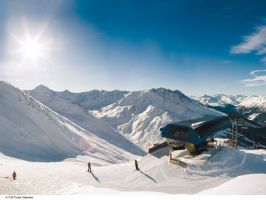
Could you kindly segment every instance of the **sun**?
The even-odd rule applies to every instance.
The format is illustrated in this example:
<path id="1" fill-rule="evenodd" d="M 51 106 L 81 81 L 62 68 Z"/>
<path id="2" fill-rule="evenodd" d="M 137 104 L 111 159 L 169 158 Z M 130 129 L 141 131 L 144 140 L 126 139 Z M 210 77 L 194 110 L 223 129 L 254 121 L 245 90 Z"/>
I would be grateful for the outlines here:
<path id="1" fill-rule="evenodd" d="M 26 39 L 21 41 L 21 46 L 20 50 L 25 59 L 33 61 L 35 61 L 42 57 L 42 54 L 44 54 L 44 47 L 42 43 L 36 39 L 30 38 L 26 38 Z"/>
<path id="2" fill-rule="evenodd" d="M 49 60 L 49 57 L 51 53 L 52 47 L 50 40 L 47 39 L 47 37 L 43 37 L 42 38 L 40 34 L 29 34 L 27 31 L 26 34 L 21 34 L 21 36 L 16 35 L 12 35 L 12 40 L 10 53 L 12 53 L 18 57 L 16 58 L 20 58 L 22 63 L 25 62 L 31 62 L 35 64 L 42 62 L 45 60 Z"/>
<path id="3" fill-rule="evenodd" d="M 54 59 L 56 55 L 58 55 L 59 50 L 61 46 L 61 41 L 57 36 L 55 31 L 50 27 L 49 29 L 50 21 L 48 20 L 40 21 L 36 22 L 26 18 L 21 20 L 22 21 L 11 23 L 9 24 L 13 25 L 8 28 L 8 39 L 6 47 L 9 56 L 13 61 L 15 63 L 19 66 L 28 67 L 26 68 L 32 67 L 36 68 L 44 64 L 55 64 Z"/>

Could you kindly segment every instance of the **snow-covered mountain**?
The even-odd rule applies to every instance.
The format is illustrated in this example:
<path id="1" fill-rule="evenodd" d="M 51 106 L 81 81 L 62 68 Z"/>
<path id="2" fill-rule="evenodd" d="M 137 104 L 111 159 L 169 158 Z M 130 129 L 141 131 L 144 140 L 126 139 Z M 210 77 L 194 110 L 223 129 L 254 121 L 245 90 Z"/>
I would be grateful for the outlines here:
<path id="1" fill-rule="evenodd" d="M 154 89 L 143 91 L 130 92 L 125 97 L 118 101 L 97 111 L 93 111 L 93 114 L 99 118 L 108 122 L 135 143 L 146 149 L 162 140 L 161 138 L 159 129 L 163 126 L 170 122 L 198 118 L 208 115 L 221 115 L 221 113 L 203 106 L 196 101 L 189 98 L 179 91 L 173 91 L 162 88 Z"/>
<path id="2" fill-rule="evenodd" d="M 228 104 L 235 105 L 235 106 L 239 104 L 242 100 L 246 98 L 248 96 L 240 95 L 235 95 L 237 96 L 231 95 L 218 94 L 211 96 L 212 95 L 194 96 L 190 96 L 194 99 L 200 102 L 205 105 L 212 106 L 222 106 Z"/>
<path id="3" fill-rule="evenodd" d="M 238 105 L 239 107 L 252 108 L 257 107 L 261 108 L 262 111 L 266 111 L 266 96 L 249 96 L 251 97 L 247 97 L 243 99 L 242 100 Z"/>
<path id="4" fill-rule="evenodd" d="M 49 89 L 44 86 L 40 86 L 30 91 L 30 95 L 62 115 L 70 119 L 85 129 L 90 131 L 96 134 L 100 137 L 108 140 L 109 135 L 116 135 L 120 134 L 146 150 L 155 143 L 162 141 L 159 130 L 162 126 L 169 122 L 177 121 L 201 117 L 207 115 L 221 115 L 221 113 L 206 107 L 196 101 L 189 98 L 179 91 L 173 91 L 161 88 L 142 91 L 127 92 L 125 91 L 93 91 L 81 93 L 72 93 L 68 91 L 60 92 L 56 92 Z M 115 145 L 116 141 L 109 141 Z M 94 93 L 97 93 L 97 98 L 95 97 Z M 86 101 L 81 101 L 81 99 L 86 99 Z M 89 105 L 92 101 L 93 106 Z M 100 128 L 97 124 L 101 124 Z"/>
<path id="5" fill-rule="evenodd" d="M 124 95 L 128 93 L 129 92 L 116 90 L 115 91 L 93 90 L 91 91 L 78 93 L 74 93 L 67 90 L 66 90 L 62 92 L 56 92 L 51 90 L 47 87 L 43 85 L 40 85 L 30 92 L 31 95 L 37 97 L 43 101 L 48 102 L 53 101 L 53 97 L 54 99 L 56 95 L 56 97 L 74 103 L 72 104 L 77 104 L 83 107 L 87 110 L 96 110 L 113 103 L 114 102 L 124 97 Z"/>
<path id="6" fill-rule="evenodd" d="M 86 109 L 88 108 L 93 107 L 99 107 L 100 105 L 104 105 L 109 102 L 111 102 L 118 98 L 122 95 L 123 97 L 123 92 L 114 91 L 114 97 L 108 92 L 103 92 L 97 91 L 87 92 L 86 99 L 84 93 L 76 94 L 78 93 L 72 93 L 68 91 L 60 92 L 55 92 L 44 86 L 40 86 L 29 92 L 30 95 L 47 106 L 63 116 L 69 119 L 83 128 L 88 131 L 91 132 L 102 139 L 107 141 L 112 144 L 124 149 L 125 150 L 135 154 L 140 154 L 142 150 L 140 149 L 136 151 L 137 147 L 130 141 L 122 135 L 115 129 L 106 122 L 95 117 Z M 93 94 L 97 93 L 97 99 Z M 107 97 L 111 96 L 110 99 Z M 87 103 L 91 102 L 92 104 Z"/>
<path id="7" fill-rule="evenodd" d="M 246 116 L 251 120 L 253 120 L 258 123 L 264 126 L 266 126 L 266 96 L 251 96 L 246 98 L 241 102 L 237 105 L 239 112 Z"/>
<path id="8" fill-rule="evenodd" d="M 55 161 L 78 156 L 87 155 L 94 159 L 99 158 L 104 159 L 108 163 L 121 161 L 133 156 L 125 150 L 113 145 L 106 141 L 101 139 L 94 134 L 84 129 L 67 119 L 54 112 L 34 99 L 18 89 L 4 82 L 0 82 L 0 148 L 0 152 L 10 156 L 33 161 Z M 129 148 L 137 154 L 143 154 L 141 150 L 134 145 L 128 142 Z"/>
<path id="9" fill-rule="evenodd" d="M 240 113 L 247 117 L 248 119 L 253 120 L 258 123 L 262 125 L 266 125 L 266 96 L 249 96 L 239 95 L 233 96 L 235 95 L 228 95 L 218 94 L 212 96 L 208 95 L 198 96 L 192 96 L 192 98 L 198 101 L 207 106 L 218 110 L 225 113 L 239 112 Z"/>

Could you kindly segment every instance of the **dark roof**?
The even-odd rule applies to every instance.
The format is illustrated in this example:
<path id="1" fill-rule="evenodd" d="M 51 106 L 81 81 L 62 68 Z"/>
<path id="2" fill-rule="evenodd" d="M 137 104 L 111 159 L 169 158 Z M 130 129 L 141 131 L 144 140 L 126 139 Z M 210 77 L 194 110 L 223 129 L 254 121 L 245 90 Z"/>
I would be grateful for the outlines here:
<path id="1" fill-rule="evenodd" d="M 238 115 L 222 116 L 206 116 L 201 118 L 183 121 L 171 123 L 162 128 L 161 129 L 161 133 L 162 137 L 178 140 L 185 142 L 196 144 L 198 144 L 204 141 L 219 131 L 227 128 L 231 128 L 232 126 L 232 122 L 231 124 L 232 119 L 237 119 L 239 126 L 245 126 L 252 127 L 257 129 L 261 127 L 261 126 L 252 121 L 249 120 L 240 115 L 236 114 Z M 185 137 L 184 139 L 184 134 L 189 134 Z"/>

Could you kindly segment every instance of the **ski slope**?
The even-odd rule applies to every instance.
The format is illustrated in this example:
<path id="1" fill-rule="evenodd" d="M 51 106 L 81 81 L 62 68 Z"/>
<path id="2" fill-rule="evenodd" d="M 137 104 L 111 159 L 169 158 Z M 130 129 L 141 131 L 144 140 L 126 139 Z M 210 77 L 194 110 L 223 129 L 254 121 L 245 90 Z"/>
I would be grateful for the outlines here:
<path id="1" fill-rule="evenodd" d="M 187 169 L 177 165 L 170 164 L 166 157 L 155 156 L 150 154 L 138 159 L 140 171 L 136 171 L 133 160 L 119 164 L 115 164 L 106 166 L 100 166 L 92 165 L 92 174 L 87 172 L 87 163 L 77 159 L 69 159 L 59 162 L 29 162 L 1 155 L 0 156 L 1 163 L 0 168 L 0 194 L 99 194 L 117 194 L 126 192 L 143 194 L 151 192 L 160 194 L 164 193 L 177 194 L 233 194 L 265 194 L 266 181 L 265 177 L 266 169 L 266 150 L 242 150 L 225 147 L 212 157 L 206 165 L 189 165 Z M 11 173 L 16 170 L 18 177 L 16 181 L 11 180 Z M 229 158 L 228 155 L 234 155 Z M 248 180 L 250 182 L 241 182 Z M 246 188 L 245 192 L 243 188 Z"/>

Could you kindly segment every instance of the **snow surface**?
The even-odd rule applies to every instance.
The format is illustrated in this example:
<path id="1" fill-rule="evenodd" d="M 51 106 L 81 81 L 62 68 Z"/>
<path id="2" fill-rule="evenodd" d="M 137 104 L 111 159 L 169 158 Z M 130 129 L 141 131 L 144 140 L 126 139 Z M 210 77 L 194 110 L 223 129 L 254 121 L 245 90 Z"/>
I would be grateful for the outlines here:
<path id="1" fill-rule="evenodd" d="M 234 178 L 223 184 L 214 188 L 206 190 L 202 192 L 201 192 L 197 194 L 202 194 L 207 195 L 205 194 L 211 195 L 215 194 L 224 195 L 265 195 L 266 187 L 266 174 L 248 174 L 250 175 L 245 175 Z"/>
<path id="2" fill-rule="evenodd" d="M 133 160 L 128 162 L 106 166 L 100 166 L 92 165 L 92 174 L 87 172 L 87 163 L 76 159 L 69 159 L 59 162 L 30 162 L 0 155 L 0 194 L 81 194 L 113 194 L 128 191 L 136 193 L 139 192 L 159 192 L 177 194 L 196 194 L 200 193 L 223 194 L 243 194 L 266 194 L 265 186 L 266 182 L 265 176 L 266 170 L 266 150 L 253 150 L 235 149 L 224 147 L 219 151 L 204 165 L 195 166 L 195 162 L 186 169 L 178 165 L 174 165 L 168 162 L 165 158 L 152 155 L 147 155 L 138 159 L 140 170 L 136 172 Z M 16 181 L 11 180 L 11 175 L 14 169 L 18 176 Z M 246 188 L 246 190 L 241 190 L 241 188 Z"/>

